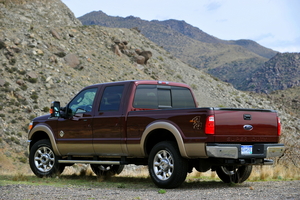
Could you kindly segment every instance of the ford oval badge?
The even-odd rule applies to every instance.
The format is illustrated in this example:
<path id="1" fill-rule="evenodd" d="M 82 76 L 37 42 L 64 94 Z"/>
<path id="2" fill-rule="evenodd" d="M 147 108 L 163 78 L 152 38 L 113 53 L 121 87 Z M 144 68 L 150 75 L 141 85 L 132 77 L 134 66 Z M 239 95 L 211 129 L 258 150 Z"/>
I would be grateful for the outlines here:
<path id="1" fill-rule="evenodd" d="M 253 126 L 251 125 L 244 125 L 243 128 L 248 131 L 251 131 L 253 128 Z"/>

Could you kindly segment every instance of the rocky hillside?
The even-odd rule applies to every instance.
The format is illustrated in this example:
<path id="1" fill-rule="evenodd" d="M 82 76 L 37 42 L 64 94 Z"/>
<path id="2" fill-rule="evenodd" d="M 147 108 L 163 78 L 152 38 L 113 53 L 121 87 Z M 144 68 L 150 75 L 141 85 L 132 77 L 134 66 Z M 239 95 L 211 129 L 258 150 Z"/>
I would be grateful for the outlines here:
<path id="1" fill-rule="evenodd" d="M 263 65 L 257 68 L 252 74 L 247 86 L 248 90 L 252 90 L 252 91 L 269 93 L 271 91 L 278 90 L 282 90 L 293 87 L 300 86 L 300 53 L 279 53 Z"/>
<path id="2" fill-rule="evenodd" d="M 243 40 L 229 41 L 219 39 L 204 32 L 198 28 L 186 23 L 185 21 L 171 20 L 160 21 L 156 20 L 149 21 L 143 20 L 137 17 L 130 16 L 125 18 L 109 16 L 101 11 L 95 11 L 78 18 L 84 25 L 98 25 L 117 28 L 135 28 L 152 41 L 163 47 L 168 51 L 181 60 L 192 66 L 202 69 L 206 72 L 226 82 L 230 83 L 236 88 L 240 90 L 245 90 L 259 92 L 270 92 L 276 90 L 284 89 L 299 85 L 300 76 L 299 69 L 299 65 L 296 54 L 288 54 L 290 53 L 281 54 L 264 47 L 253 41 L 244 39 Z M 291 80 L 288 76 L 293 73 Z M 276 64 L 276 69 L 273 69 Z M 280 69 L 280 76 L 278 73 Z"/>
<path id="3" fill-rule="evenodd" d="M 34 117 L 48 113 L 51 101 L 58 100 L 64 105 L 83 87 L 92 84 L 111 81 L 138 79 L 150 79 L 183 82 L 189 84 L 193 89 L 200 106 L 257 108 L 278 109 L 283 122 L 283 134 L 282 139 L 290 148 L 283 160 L 288 160 L 290 155 L 295 154 L 294 148 L 299 140 L 299 120 L 282 109 L 278 108 L 278 104 L 270 99 L 263 97 L 257 97 L 253 94 L 239 91 L 235 89 L 229 84 L 221 81 L 199 70 L 187 65 L 167 52 L 167 51 L 143 36 L 137 29 L 110 28 L 98 26 L 82 26 L 69 9 L 59 0 L 14 0 L 0 0 L 0 96 L 0 172 L 12 171 L 22 169 L 28 170 L 26 143 L 27 137 L 27 125 Z M 152 56 L 145 65 L 140 60 L 140 56 L 136 52 L 150 51 Z"/>

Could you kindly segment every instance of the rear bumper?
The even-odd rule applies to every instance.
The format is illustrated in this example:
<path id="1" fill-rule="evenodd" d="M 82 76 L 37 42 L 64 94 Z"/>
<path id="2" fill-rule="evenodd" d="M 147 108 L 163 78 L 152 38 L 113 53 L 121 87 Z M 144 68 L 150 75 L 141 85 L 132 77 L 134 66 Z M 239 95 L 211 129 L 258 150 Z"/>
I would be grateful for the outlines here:
<path id="1" fill-rule="evenodd" d="M 285 148 L 283 144 L 257 144 L 247 145 L 245 146 L 250 146 L 252 147 L 252 151 L 247 153 L 242 153 L 242 146 L 244 145 L 238 144 L 226 144 L 212 143 L 208 143 L 206 147 L 207 156 L 209 157 L 216 158 L 220 158 L 241 159 L 253 159 L 277 157 L 283 155 L 284 151 Z"/>

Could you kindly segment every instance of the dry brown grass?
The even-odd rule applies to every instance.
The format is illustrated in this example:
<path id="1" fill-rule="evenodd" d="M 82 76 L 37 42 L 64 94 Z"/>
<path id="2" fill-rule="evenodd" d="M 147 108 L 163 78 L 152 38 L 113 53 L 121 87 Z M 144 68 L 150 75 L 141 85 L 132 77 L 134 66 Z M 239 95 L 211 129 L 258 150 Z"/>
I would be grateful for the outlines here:
<path id="1" fill-rule="evenodd" d="M 15 174 L 12 179 L 14 181 L 28 181 L 28 177 L 22 173 L 18 172 L 20 173 Z"/>
<path id="2" fill-rule="evenodd" d="M 289 165 L 289 166 L 277 164 L 272 166 L 254 166 L 251 174 L 248 181 L 256 181 L 279 180 L 300 180 L 300 169 L 293 165 Z M 136 166 L 126 166 L 121 174 L 114 176 L 117 177 L 128 177 L 149 178 L 148 166 Z M 79 176 L 96 176 L 92 170 L 89 165 L 77 164 L 69 167 L 66 167 L 62 175 Z M 26 180 L 27 175 L 34 175 L 30 171 L 29 167 L 24 167 L 23 170 L 8 170 L 0 169 L 0 174 L 5 175 L 13 175 L 13 180 L 19 181 Z M 217 173 L 212 171 L 204 172 L 199 172 L 193 169 L 193 172 L 188 174 L 187 181 L 190 182 L 198 179 L 205 180 L 214 180 L 218 179 Z M 97 181 L 100 182 L 110 179 L 112 177 L 97 177 Z M 12 163 L 7 164 L 11 165 Z M 8 166 L 4 167 L 7 168 Z M 1 155 L 0 158 L 1 161 Z"/>
<path id="3" fill-rule="evenodd" d="M 275 165 L 277 166 L 256 166 L 254 167 L 252 172 L 251 175 L 248 180 L 253 181 L 262 181 L 274 179 L 275 180 L 287 180 L 291 179 L 296 180 L 300 180 L 300 169 L 296 167 L 291 165 L 292 166 Z"/>

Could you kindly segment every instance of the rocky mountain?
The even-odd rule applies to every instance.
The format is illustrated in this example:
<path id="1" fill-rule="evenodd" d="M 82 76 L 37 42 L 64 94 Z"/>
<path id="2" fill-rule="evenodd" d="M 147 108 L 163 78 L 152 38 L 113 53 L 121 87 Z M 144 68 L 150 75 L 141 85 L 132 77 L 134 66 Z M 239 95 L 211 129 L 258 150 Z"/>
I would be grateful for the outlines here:
<path id="1" fill-rule="evenodd" d="M 252 90 L 248 87 L 251 74 L 259 67 L 264 65 L 269 59 L 276 55 L 277 52 L 264 47 L 253 41 L 244 39 L 235 41 L 228 41 L 219 39 L 204 32 L 198 28 L 186 23 L 185 21 L 171 20 L 160 21 L 156 20 L 149 21 L 140 19 L 141 18 L 130 16 L 125 18 L 108 16 L 101 11 L 95 11 L 78 18 L 84 25 L 98 25 L 117 28 L 135 28 L 152 41 L 158 44 L 178 58 L 191 66 L 202 69 L 212 75 L 222 80 L 230 83 L 236 88 L 242 90 Z"/>
<path id="2" fill-rule="evenodd" d="M 211 43 L 216 44 L 220 43 L 230 45 L 237 45 L 242 47 L 262 57 L 270 59 L 271 58 L 276 54 L 276 52 L 270 49 L 264 47 L 260 45 L 254 41 L 245 39 L 237 40 L 229 40 L 231 41 L 223 40 L 219 39 L 204 32 L 198 28 L 193 26 L 189 24 L 184 21 L 182 21 L 170 19 L 170 20 L 161 21 L 155 20 L 151 21 L 168 27 L 172 28 L 171 29 L 183 34 L 184 35 L 196 40 L 206 43 Z M 79 19 L 82 21 L 80 17 Z"/>
<path id="3" fill-rule="evenodd" d="M 257 68 L 253 73 L 248 83 L 247 88 L 257 92 L 264 92 L 268 93 L 275 90 L 282 90 L 293 87 L 300 86 L 300 53 L 279 53 L 263 65 Z"/>
<path id="4" fill-rule="evenodd" d="M 165 49 L 149 40 L 136 29 L 110 28 L 99 26 L 82 26 L 81 22 L 75 18 L 72 12 L 59 0 L 0 0 L 0 106 L 0 173 L 17 171 L 25 173 L 29 172 L 27 157 L 27 127 L 30 120 L 37 116 L 47 114 L 49 110 L 50 104 L 53 100 L 59 100 L 63 107 L 82 88 L 91 84 L 113 81 L 139 79 L 164 80 L 188 83 L 193 88 L 196 98 L 200 106 L 227 107 L 261 108 L 278 110 L 283 123 L 283 131 L 282 140 L 290 147 L 281 161 L 286 162 L 290 159 L 290 155 L 297 153 L 300 126 L 299 119 L 275 102 L 269 97 L 257 96 L 253 93 L 247 93 L 236 90 L 232 85 L 223 82 L 202 71 L 186 64 L 166 51 Z M 152 55 L 145 65 L 143 60 L 141 52 L 150 51 Z"/>

